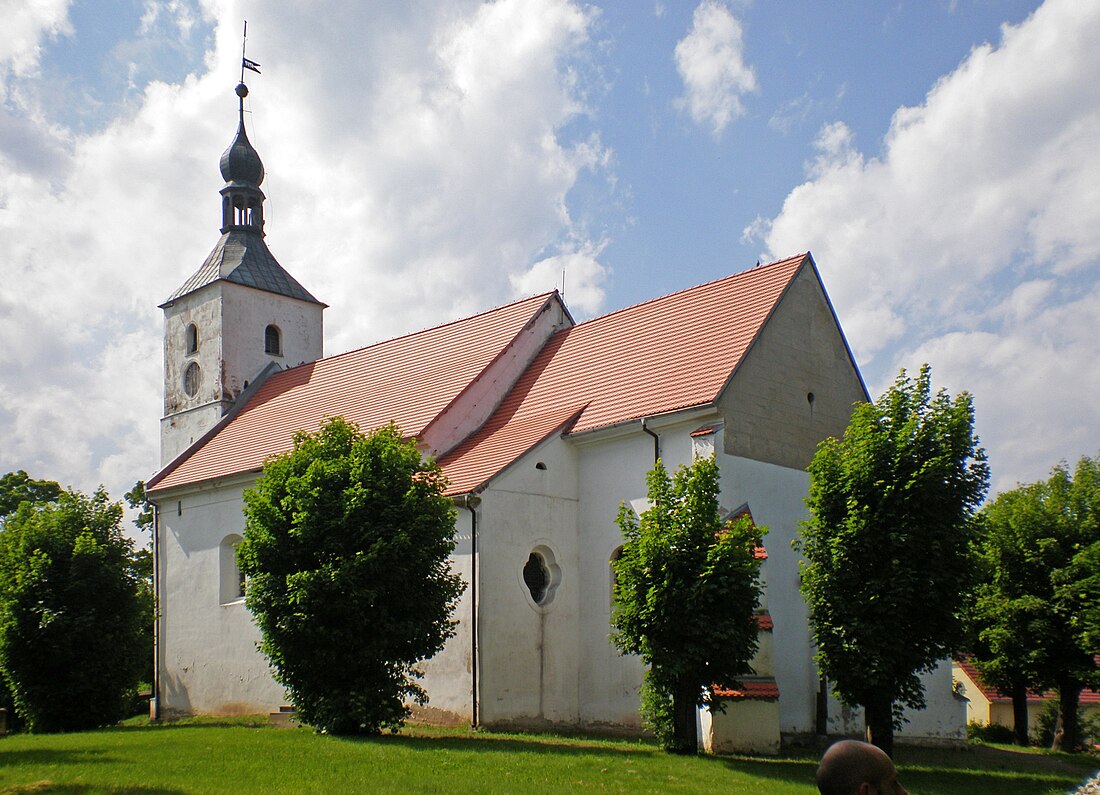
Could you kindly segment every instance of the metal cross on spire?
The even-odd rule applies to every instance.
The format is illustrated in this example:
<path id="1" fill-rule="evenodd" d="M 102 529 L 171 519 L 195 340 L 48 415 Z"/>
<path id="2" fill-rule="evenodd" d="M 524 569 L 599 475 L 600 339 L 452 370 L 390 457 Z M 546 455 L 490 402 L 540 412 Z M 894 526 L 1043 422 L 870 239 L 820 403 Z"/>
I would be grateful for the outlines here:
<path id="1" fill-rule="evenodd" d="M 247 19 L 244 24 L 242 47 L 242 55 L 241 78 L 240 82 L 243 84 L 244 80 L 244 73 L 246 69 L 253 71 L 260 75 L 260 64 L 245 57 L 247 41 Z"/>

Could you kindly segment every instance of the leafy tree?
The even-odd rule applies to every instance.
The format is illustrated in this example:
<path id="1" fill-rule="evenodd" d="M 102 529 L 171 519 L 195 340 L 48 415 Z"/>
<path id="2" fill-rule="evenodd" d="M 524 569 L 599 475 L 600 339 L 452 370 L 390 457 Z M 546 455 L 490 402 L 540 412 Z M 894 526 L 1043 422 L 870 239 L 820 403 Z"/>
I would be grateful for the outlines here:
<path id="1" fill-rule="evenodd" d="M 292 452 L 269 459 L 257 484 L 245 493 L 245 538 L 238 548 L 238 561 L 247 578 L 246 601 L 262 632 L 261 648 L 303 721 L 325 731 L 340 734 L 375 734 L 384 729 L 396 730 L 410 713 L 405 701 L 427 702 L 427 695 L 417 682 L 416 664 L 438 652 L 454 631 L 453 608 L 465 585 L 447 563 L 454 546 L 454 513 L 450 500 L 443 496 L 445 481 L 437 464 L 422 459 L 413 442 L 403 440 L 393 424 L 366 435 L 340 417 L 325 421 L 317 433 L 296 433 Z"/>
<path id="2" fill-rule="evenodd" d="M 649 667 L 643 691 L 643 712 L 668 749 L 682 754 L 697 752 L 695 714 L 699 705 L 721 710 L 721 700 L 714 695 L 714 687 L 735 688 L 741 676 L 752 672 L 749 664 L 757 648 L 758 623 L 755 616 L 761 593 L 758 576 L 761 562 L 754 553 L 764 528 L 755 527 L 747 516 L 723 526 L 718 509 L 719 469 L 712 456 L 679 469 L 671 479 L 660 461 L 646 477 L 651 507 L 638 519 L 628 505 L 621 505 L 617 521 L 626 538 L 621 557 L 613 563 L 616 576 L 613 619 L 614 642 L 622 652 L 640 655 Z"/>
<path id="3" fill-rule="evenodd" d="M 963 637 L 962 611 L 971 567 L 969 548 L 974 513 L 985 492 L 989 471 L 974 434 L 972 398 L 965 391 L 953 399 L 944 390 L 932 395 L 930 369 L 924 365 L 915 381 L 903 372 L 877 403 L 858 404 L 843 437 L 824 440 L 810 465 L 809 517 L 802 536 L 802 593 L 808 604 L 819 665 L 844 702 L 864 707 L 868 740 L 890 754 L 901 705 L 922 709 L 925 702 L 919 675 L 958 649 Z"/>
<path id="4" fill-rule="evenodd" d="M 983 531 L 979 546 L 985 577 L 978 589 L 973 618 L 979 634 L 974 662 L 990 684 L 1004 690 L 1011 682 L 1005 671 L 1013 675 L 1016 689 L 1022 683 L 1035 690 L 1058 689 L 1060 729 L 1053 734 L 1054 750 L 1074 750 L 1080 746 L 1079 695 L 1084 686 L 1100 683 L 1093 655 L 1097 649 L 1088 628 L 1096 577 L 1094 549 L 1100 546 L 1100 526 L 1097 509 L 1100 498 L 1100 464 L 1083 457 L 1072 475 L 1065 466 L 1054 467 L 1049 480 L 1025 485 L 999 495 L 983 512 Z M 1023 718 L 1017 717 L 1017 734 Z"/>
<path id="5" fill-rule="evenodd" d="M 145 650 L 146 662 L 141 673 L 141 682 L 151 684 L 154 679 L 154 625 L 156 613 L 155 596 L 153 588 L 153 558 L 151 548 L 154 517 L 152 504 L 147 499 L 144 481 L 138 480 L 124 497 L 129 507 L 139 512 L 133 523 L 139 531 L 150 534 L 148 544 L 134 551 L 134 571 L 138 578 L 143 627 L 142 646 Z"/>
<path id="6" fill-rule="evenodd" d="M 62 490 L 58 483 L 51 481 L 43 481 L 31 479 L 23 469 L 0 476 L 0 519 L 14 513 L 21 503 L 25 501 L 33 503 L 49 502 L 57 499 L 60 495 Z"/>
<path id="7" fill-rule="evenodd" d="M 126 714 L 147 649 L 141 648 L 141 609 L 131 541 L 121 533 L 122 508 L 99 489 L 91 497 L 65 490 L 53 502 L 22 502 L 16 512 L 8 517 L 0 534 L 0 671 L 11 690 L 16 710 L 30 730 L 43 732 L 79 730 L 114 723 Z"/>

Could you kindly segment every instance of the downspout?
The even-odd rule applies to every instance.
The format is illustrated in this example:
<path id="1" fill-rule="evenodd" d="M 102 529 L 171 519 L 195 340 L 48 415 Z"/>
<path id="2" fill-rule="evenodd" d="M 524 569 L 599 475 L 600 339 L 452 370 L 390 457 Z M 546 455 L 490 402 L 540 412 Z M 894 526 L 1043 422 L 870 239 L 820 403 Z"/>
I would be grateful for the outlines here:
<path id="1" fill-rule="evenodd" d="M 659 435 L 651 430 L 648 426 L 646 417 L 641 417 L 641 430 L 645 433 L 651 436 L 654 440 L 654 465 L 660 460 L 660 439 Z"/>
<path id="2" fill-rule="evenodd" d="M 160 596 L 159 528 L 159 506 L 155 503 L 151 503 L 153 510 L 153 531 L 152 535 L 153 557 L 153 648 L 154 658 L 152 692 L 152 708 L 150 717 L 155 722 L 159 722 L 161 713 L 160 670 L 161 651 L 160 610 L 161 601 Z"/>
<path id="3" fill-rule="evenodd" d="M 477 523 L 478 515 L 476 509 L 481 500 L 477 495 L 468 494 L 454 498 L 458 504 L 470 511 L 471 523 L 471 634 L 471 727 L 475 729 L 479 726 L 478 704 L 479 706 L 478 693 L 479 672 L 478 663 L 478 568 L 478 533 Z"/>

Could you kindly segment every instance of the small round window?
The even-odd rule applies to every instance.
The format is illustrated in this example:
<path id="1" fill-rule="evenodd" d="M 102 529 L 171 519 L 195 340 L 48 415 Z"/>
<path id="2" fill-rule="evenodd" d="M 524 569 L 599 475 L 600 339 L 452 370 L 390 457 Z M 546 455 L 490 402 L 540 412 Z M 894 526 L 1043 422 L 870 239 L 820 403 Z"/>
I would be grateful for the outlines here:
<path id="1" fill-rule="evenodd" d="M 194 397 L 198 392 L 201 380 L 201 371 L 197 362 L 191 362 L 185 370 L 183 382 L 183 387 L 186 394 L 190 397 Z"/>
<path id="2" fill-rule="evenodd" d="M 552 601 L 557 587 L 561 579 L 560 567 L 556 564 L 553 552 L 547 546 L 539 546 L 532 551 L 522 569 L 522 582 L 535 606 L 542 607 L 549 605 Z"/>

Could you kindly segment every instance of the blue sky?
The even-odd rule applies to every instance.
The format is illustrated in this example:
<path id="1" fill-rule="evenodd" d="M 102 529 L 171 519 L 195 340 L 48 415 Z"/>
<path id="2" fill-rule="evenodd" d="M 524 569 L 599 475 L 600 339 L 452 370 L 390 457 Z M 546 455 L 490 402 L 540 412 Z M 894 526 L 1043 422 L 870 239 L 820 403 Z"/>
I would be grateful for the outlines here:
<path id="1" fill-rule="evenodd" d="M 156 467 L 162 384 L 160 303 L 199 266 L 218 237 L 218 158 L 234 132 L 242 20 L 249 19 L 248 56 L 262 64 L 263 75 L 249 75 L 248 130 L 266 165 L 268 243 L 284 266 L 326 303 L 326 353 L 336 353 L 561 285 L 577 317 L 588 317 L 802 251 L 811 249 L 873 395 L 881 392 L 901 369 L 930 362 L 937 384 L 972 391 L 997 490 L 1044 476 L 1053 463 L 1100 451 L 1100 333 L 1100 146 L 1100 5 L 1075 1 L 955 0 L 892 3 L 707 0 L 584 3 L 567 0 L 471 0 L 302 4 L 193 0 L 39 0 L 5 8 L 10 33 L 0 45 L 0 385 L 0 472 L 19 468 L 87 490 L 102 482 L 117 496 Z"/>

